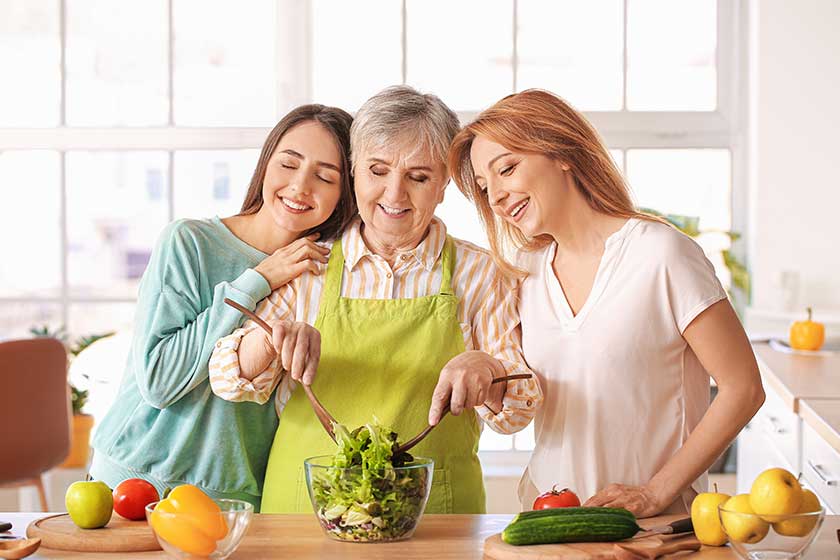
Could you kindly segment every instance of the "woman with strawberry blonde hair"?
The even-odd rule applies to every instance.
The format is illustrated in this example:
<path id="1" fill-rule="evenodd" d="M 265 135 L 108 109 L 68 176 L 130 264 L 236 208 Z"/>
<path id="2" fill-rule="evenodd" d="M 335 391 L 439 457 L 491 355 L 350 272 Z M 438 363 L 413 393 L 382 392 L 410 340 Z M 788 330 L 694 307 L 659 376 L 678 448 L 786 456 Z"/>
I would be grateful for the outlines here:
<path id="1" fill-rule="evenodd" d="M 626 507 L 639 517 L 688 511 L 695 494 L 706 490 L 706 471 L 763 403 L 764 395 L 757 366 L 749 342 L 711 266 L 698 245 L 673 227 L 636 211 L 628 188 L 592 125 L 562 99 L 546 91 L 529 90 L 503 98 L 455 136 L 449 155 L 450 170 L 460 190 L 476 204 L 495 256 L 505 272 L 522 277 L 519 308 L 524 356 L 541 381 L 546 399 L 535 417 L 536 446 L 518 489 L 522 507 L 529 510 L 535 497 L 556 484 L 576 491 L 588 506 Z M 710 406 L 709 374 L 717 381 L 718 395 Z"/>

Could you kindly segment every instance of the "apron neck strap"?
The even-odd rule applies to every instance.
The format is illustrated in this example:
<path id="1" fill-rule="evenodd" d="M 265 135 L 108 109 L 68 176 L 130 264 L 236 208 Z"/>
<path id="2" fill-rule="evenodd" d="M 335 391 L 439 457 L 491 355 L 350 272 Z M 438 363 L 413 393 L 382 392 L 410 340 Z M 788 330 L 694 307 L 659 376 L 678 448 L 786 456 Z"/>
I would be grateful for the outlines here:
<path id="1" fill-rule="evenodd" d="M 333 242 L 331 249 L 330 256 L 326 271 L 325 276 L 322 298 L 323 302 L 334 302 L 339 299 L 343 272 L 345 262 L 343 253 L 342 242 L 342 237 L 340 237 Z"/>
<path id="2" fill-rule="evenodd" d="M 446 295 L 454 295 L 454 290 L 452 289 L 451 282 L 455 266 L 455 252 L 454 243 L 449 235 L 447 234 L 441 257 L 442 275 L 440 293 Z"/>
<path id="3" fill-rule="evenodd" d="M 344 258 L 341 237 L 333 243 L 325 276 L 322 300 L 327 301 L 337 301 L 340 297 L 340 293 L 345 261 Z M 440 293 L 446 295 L 454 295 L 451 283 L 455 265 L 455 247 L 451 237 L 447 235 L 441 256 L 442 276 Z"/>

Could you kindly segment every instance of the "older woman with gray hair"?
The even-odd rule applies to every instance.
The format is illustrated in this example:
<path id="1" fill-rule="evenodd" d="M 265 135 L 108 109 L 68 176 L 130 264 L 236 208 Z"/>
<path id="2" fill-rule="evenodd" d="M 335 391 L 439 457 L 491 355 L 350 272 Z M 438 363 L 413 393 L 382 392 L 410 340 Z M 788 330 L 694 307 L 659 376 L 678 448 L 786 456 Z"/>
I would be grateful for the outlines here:
<path id="1" fill-rule="evenodd" d="M 528 425 L 543 398 L 536 378 L 493 384 L 495 378 L 529 371 L 521 355 L 515 284 L 499 273 L 489 252 L 447 235 L 445 226 L 434 214 L 450 177 L 445 166 L 448 147 L 459 128 L 457 117 L 440 99 L 405 86 L 393 86 L 370 98 L 358 111 L 351 129 L 352 164 L 360 216 L 332 246 L 329 262 L 316 273 L 306 273 L 273 293 L 257 307 L 257 313 L 273 327 L 273 338 L 250 322 L 218 342 L 210 364 L 211 385 L 215 394 L 232 401 L 268 402 L 274 392 L 280 423 L 271 449 L 263 493 L 261 512 L 299 512 L 311 509 L 302 471 L 304 458 L 334 452 L 335 446 L 318 423 L 302 390 L 294 391 L 292 380 L 312 385 L 321 402 L 340 421 L 351 427 L 368 423 L 374 415 L 404 437 L 413 435 L 429 424 L 441 424 L 414 449 L 417 454 L 435 459 L 435 470 L 427 513 L 484 513 L 485 497 L 477 449 L 482 421 L 499 433 L 513 433 Z M 447 404 L 452 416 L 443 415 Z"/>

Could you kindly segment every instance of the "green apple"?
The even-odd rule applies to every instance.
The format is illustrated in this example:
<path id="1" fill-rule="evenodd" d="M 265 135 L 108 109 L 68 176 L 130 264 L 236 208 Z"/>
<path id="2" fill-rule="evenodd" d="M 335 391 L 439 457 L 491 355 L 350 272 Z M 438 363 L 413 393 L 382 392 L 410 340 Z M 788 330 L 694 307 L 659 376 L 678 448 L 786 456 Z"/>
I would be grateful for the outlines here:
<path id="1" fill-rule="evenodd" d="M 720 511 L 720 517 L 724 528 L 730 540 L 737 542 L 752 544 L 759 542 L 766 536 L 769 530 L 769 524 L 760 517 L 755 515 L 750 505 L 750 494 L 739 494 L 726 501 L 722 507 L 724 511 Z"/>
<path id="2" fill-rule="evenodd" d="M 774 530 L 781 535 L 801 537 L 809 533 L 815 526 L 818 520 L 818 516 L 808 516 L 804 517 L 787 519 L 773 523 Z M 816 495 L 811 490 L 803 489 L 803 500 L 797 513 L 806 513 L 819 512 L 821 509 L 821 505 Z"/>
<path id="3" fill-rule="evenodd" d="M 113 498 L 111 489 L 103 482 L 97 481 L 84 482 L 80 481 L 70 485 L 65 496 L 65 504 L 72 521 L 79 527 L 83 529 L 93 529 L 105 526 L 110 520 L 113 509 Z"/>
<path id="4" fill-rule="evenodd" d="M 723 504 L 731 498 L 728 494 L 716 493 L 700 493 L 694 499 L 691 506 L 691 518 L 695 534 L 702 544 L 710 546 L 723 546 L 727 541 L 727 536 L 723 530 L 718 512 L 718 506 Z"/>
<path id="5" fill-rule="evenodd" d="M 750 505 L 754 512 L 771 522 L 779 520 L 775 516 L 785 515 L 795 513 L 799 510 L 803 498 L 801 486 L 795 476 L 787 470 L 780 468 L 772 468 L 762 472 L 754 481 L 749 495 Z"/>

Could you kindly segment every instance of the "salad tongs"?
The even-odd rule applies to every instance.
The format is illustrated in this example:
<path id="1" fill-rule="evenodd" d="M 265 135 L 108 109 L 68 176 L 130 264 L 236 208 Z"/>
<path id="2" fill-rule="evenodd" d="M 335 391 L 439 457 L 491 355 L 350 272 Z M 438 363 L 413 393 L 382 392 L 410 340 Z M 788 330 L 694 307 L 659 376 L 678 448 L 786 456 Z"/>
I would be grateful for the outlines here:
<path id="1" fill-rule="evenodd" d="M 323 427 L 334 442 L 336 441 L 333 425 L 337 423 L 333 416 L 327 411 L 317 398 L 309 385 L 301 383 L 304 391 L 315 413 Z M 224 302 L 228 305 L 238 310 L 259 325 L 269 336 L 273 332 L 271 326 L 253 312 L 231 299 L 225 298 Z"/>
<path id="2" fill-rule="evenodd" d="M 407 451 L 415 446 L 429 434 L 435 426 L 433 425 L 428 425 L 425 429 L 416 436 L 400 445 L 393 455 Z M 492 384 L 519 379 L 527 379 L 532 377 L 532 374 L 516 374 L 496 378 L 490 383 Z M 444 406 L 441 414 L 441 418 L 450 411 L 449 404 Z"/>

